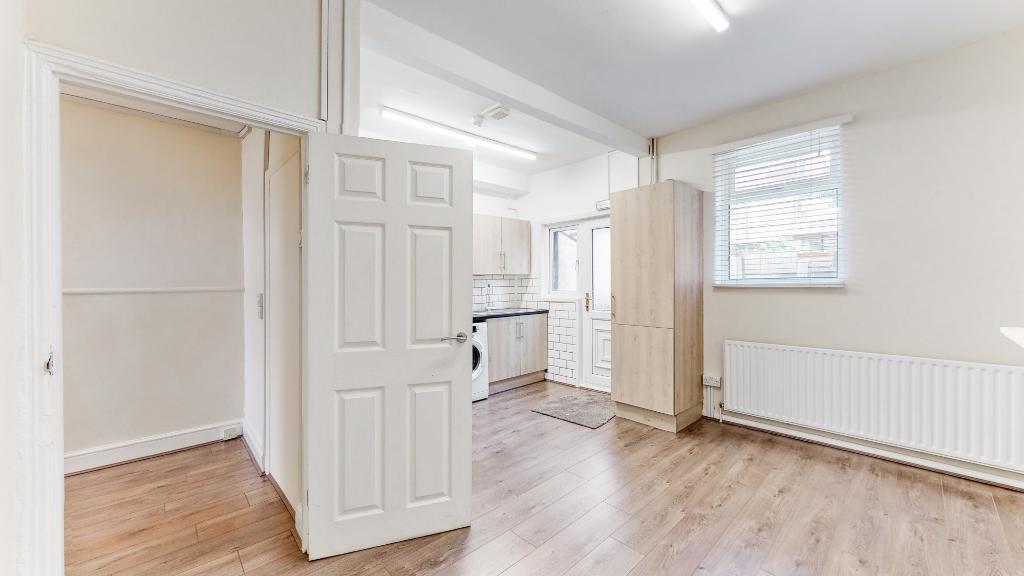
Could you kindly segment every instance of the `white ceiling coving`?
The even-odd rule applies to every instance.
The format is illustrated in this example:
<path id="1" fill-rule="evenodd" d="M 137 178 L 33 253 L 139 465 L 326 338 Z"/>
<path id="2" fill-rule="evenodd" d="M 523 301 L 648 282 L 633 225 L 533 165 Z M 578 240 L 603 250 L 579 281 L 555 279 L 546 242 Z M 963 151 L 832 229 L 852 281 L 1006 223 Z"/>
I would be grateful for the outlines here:
<path id="1" fill-rule="evenodd" d="M 730 29 L 716 34 L 689 0 L 436 0 L 371 0 L 375 4 L 581 106 L 644 136 L 664 135 L 726 113 L 801 91 L 822 83 L 892 66 L 962 45 L 1024 24 L 1024 0 L 718 0 L 730 19 Z"/>

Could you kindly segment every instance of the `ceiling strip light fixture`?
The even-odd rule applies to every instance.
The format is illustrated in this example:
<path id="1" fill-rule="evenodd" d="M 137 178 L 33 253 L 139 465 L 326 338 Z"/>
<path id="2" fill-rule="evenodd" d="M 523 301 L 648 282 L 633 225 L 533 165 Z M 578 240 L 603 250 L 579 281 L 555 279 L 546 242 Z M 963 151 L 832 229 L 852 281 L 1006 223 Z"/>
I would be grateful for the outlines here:
<path id="1" fill-rule="evenodd" d="M 691 0 L 693 4 L 716 32 L 722 33 L 729 28 L 730 23 L 727 15 L 716 0 Z"/>
<path id="2" fill-rule="evenodd" d="M 531 151 L 471 133 L 412 114 L 385 106 L 381 106 L 381 116 L 386 119 L 394 120 L 419 127 L 437 133 L 461 139 L 472 145 L 491 149 L 521 158 L 532 160 L 536 160 L 537 154 Z"/>

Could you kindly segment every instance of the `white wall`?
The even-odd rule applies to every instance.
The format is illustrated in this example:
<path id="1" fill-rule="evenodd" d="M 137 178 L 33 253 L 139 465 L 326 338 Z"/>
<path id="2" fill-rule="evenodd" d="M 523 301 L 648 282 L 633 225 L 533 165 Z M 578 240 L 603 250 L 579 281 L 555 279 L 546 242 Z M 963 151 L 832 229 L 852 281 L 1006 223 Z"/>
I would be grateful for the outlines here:
<path id="1" fill-rule="evenodd" d="M 3 79 L 3 87 L 0 91 L 0 174 L 4 174 L 4 186 L 0 187 L 0 267 L 0 349 L 0 397 L 6 399 L 0 403 L 0 461 L 5 463 L 0 472 L 0 530 L 0 574 L 15 574 L 17 550 L 16 529 L 18 525 L 15 506 L 16 476 L 19 453 L 17 402 L 20 388 L 26 376 L 24 365 L 25 350 L 23 346 L 25 303 L 23 267 L 24 261 L 22 236 L 24 232 L 22 218 L 24 203 L 22 191 L 22 100 L 24 60 L 21 47 L 23 0 L 6 0 L 0 3 L 0 75 Z"/>
<path id="2" fill-rule="evenodd" d="M 710 147 L 840 114 L 854 114 L 855 120 L 844 130 L 844 249 L 849 278 L 845 289 L 712 289 L 713 196 L 705 196 L 705 372 L 721 375 L 724 338 L 973 361 L 1024 365 L 1024 352 L 999 334 L 999 326 L 1024 324 L 1024 266 L 1022 262 L 1024 199 L 1019 165 L 1024 151 L 1024 30 L 1019 30 L 910 65 L 832 85 L 661 138 L 661 177 L 685 180 L 711 191 L 713 182 Z"/>
<path id="3" fill-rule="evenodd" d="M 160 0 L 34 0 L 26 5 L 25 34 L 36 40 L 233 96 L 312 117 L 319 114 L 320 0 L 178 0 L 171 2 Z"/>
<path id="4" fill-rule="evenodd" d="M 61 104 L 62 147 L 63 281 L 65 290 L 98 289 L 128 290 L 181 289 L 181 293 L 69 294 L 64 295 L 64 352 L 65 452 L 69 452 L 241 419 L 243 394 L 241 292 L 242 285 L 240 143 L 237 138 L 66 101 Z M 212 287 L 232 291 L 208 291 Z"/>
<path id="5" fill-rule="evenodd" d="M 244 418 L 243 423 L 245 440 L 262 466 L 264 451 L 266 445 L 265 432 L 266 419 L 265 380 L 264 320 L 258 316 L 257 303 L 259 294 L 264 293 L 264 175 L 266 130 L 253 129 L 241 142 L 241 178 L 243 225 L 243 266 L 244 288 L 242 309 L 244 328 Z"/>

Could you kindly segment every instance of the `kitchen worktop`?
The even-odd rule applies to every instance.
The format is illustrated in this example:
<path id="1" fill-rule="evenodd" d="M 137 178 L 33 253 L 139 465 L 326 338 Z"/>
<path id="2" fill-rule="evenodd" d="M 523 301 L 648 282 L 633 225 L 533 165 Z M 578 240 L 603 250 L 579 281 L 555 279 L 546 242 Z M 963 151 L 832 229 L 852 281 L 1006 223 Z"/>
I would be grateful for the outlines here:
<path id="1" fill-rule="evenodd" d="M 496 318 L 542 314 L 548 313 L 548 309 L 528 308 L 511 308 L 507 309 L 498 309 L 473 312 L 473 321 L 476 322 Z"/>

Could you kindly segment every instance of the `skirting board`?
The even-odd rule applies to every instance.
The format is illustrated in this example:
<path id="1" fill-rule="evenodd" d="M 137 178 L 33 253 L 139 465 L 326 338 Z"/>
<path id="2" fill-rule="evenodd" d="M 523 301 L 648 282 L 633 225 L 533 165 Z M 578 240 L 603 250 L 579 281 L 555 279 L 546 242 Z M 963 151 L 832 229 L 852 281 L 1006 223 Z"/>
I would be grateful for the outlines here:
<path id="1" fill-rule="evenodd" d="M 545 380 L 545 371 L 540 371 L 489 383 L 489 394 L 495 394 L 515 388 L 538 382 Z"/>
<path id="2" fill-rule="evenodd" d="M 146 458 L 157 455 L 236 437 L 242 433 L 242 424 L 238 420 L 157 435 L 66 453 L 64 459 L 65 475 L 72 474 Z M 235 432 L 225 437 L 225 430 L 233 427 Z"/>
<path id="3" fill-rule="evenodd" d="M 242 423 L 243 441 L 249 452 L 254 464 L 261 473 L 265 473 L 264 464 L 264 451 L 260 433 L 258 433 L 256 428 L 248 423 L 243 419 Z"/>
<path id="4" fill-rule="evenodd" d="M 674 415 L 670 415 L 623 403 L 615 402 L 615 410 L 616 416 L 651 426 L 655 428 L 673 433 L 681 431 L 694 423 L 701 418 L 701 406 L 697 406 Z"/>
<path id="5" fill-rule="evenodd" d="M 978 481 L 1019 491 L 1024 491 L 1024 480 L 1017 480 L 1002 475 L 989 473 L 935 460 L 926 456 L 915 456 L 898 452 L 852 440 L 845 440 L 796 429 L 786 426 L 779 426 L 722 413 L 718 419 L 725 422 L 841 449 L 925 469 L 944 473 L 959 477 Z"/>

